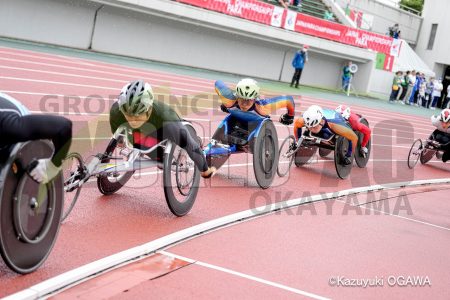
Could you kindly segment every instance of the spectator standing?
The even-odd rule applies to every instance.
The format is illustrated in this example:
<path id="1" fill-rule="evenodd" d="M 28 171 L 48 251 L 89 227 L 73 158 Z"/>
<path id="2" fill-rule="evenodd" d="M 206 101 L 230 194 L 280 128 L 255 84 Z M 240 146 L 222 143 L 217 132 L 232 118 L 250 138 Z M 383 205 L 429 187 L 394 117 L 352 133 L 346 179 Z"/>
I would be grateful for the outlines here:
<path id="1" fill-rule="evenodd" d="M 303 48 L 297 51 L 292 62 L 292 65 L 295 69 L 294 75 L 293 75 L 290 86 L 293 87 L 293 86 L 295 82 L 295 88 L 299 88 L 299 83 L 305 63 L 308 61 L 308 53 L 309 46 L 304 44 Z"/>
<path id="2" fill-rule="evenodd" d="M 407 77 L 407 79 L 406 79 L 408 83 L 407 91 L 405 96 L 403 104 L 409 104 L 410 102 L 411 95 L 413 90 L 414 85 L 415 87 L 416 77 L 416 72 L 414 69 Z"/>
<path id="3" fill-rule="evenodd" d="M 421 82 L 419 87 L 418 96 L 417 106 L 421 106 L 425 107 L 425 101 L 426 103 L 425 97 L 426 83 L 425 78 L 422 78 Z"/>
<path id="4" fill-rule="evenodd" d="M 447 93 L 444 103 L 442 107 L 443 109 L 447 108 L 450 108 L 449 106 L 450 98 L 450 85 L 448 85 L 447 88 Z"/>
<path id="5" fill-rule="evenodd" d="M 402 90 L 402 91 L 398 99 L 402 104 L 403 102 L 407 92 L 408 86 L 408 80 L 410 73 L 410 71 L 406 71 L 405 75 L 403 77 L 402 84 L 401 82 Z"/>
<path id="6" fill-rule="evenodd" d="M 418 106 L 418 101 L 419 91 L 421 84 L 423 80 L 422 75 L 420 72 L 417 72 L 416 75 L 416 79 L 411 96 L 410 101 L 410 105 L 414 105 Z"/>
<path id="7" fill-rule="evenodd" d="M 394 26 L 390 27 L 389 28 L 389 36 L 394 38 L 397 39 L 401 36 L 400 35 L 399 24 L 395 24 Z"/>
<path id="8" fill-rule="evenodd" d="M 346 92 L 349 87 L 350 81 L 352 77 L 352 74 L 350 70 L 350 66 L 352 65 L 352 61 L 349 61 L 346 66 L 345 65 L 343 69 L 342 82 L 342 89 Z"/>
<path id="9" fill-rule="evenodd" d="M 402 73 L 401 71 L 397 71 L 395 74 L 393 81 L 391 94 L 389 100 L 390 103 L 393 103 L 397 97 L 397 96 L 399 93 L 400 88 L 401 84 Z"/>
<path id="10" fill-rule="evenodd" d="M 434 87 L 434 82 L 435 78 L 434 77 L 430 77 L 429 81 L 426 83 L 426 87 L 425 94 L 426 103 L 425 107 L 429 109 L 432 101 L 432 95 Z"/>
<path id="11" fill-rule="evenodd" d="M 439 80 L 435 80 L 434 83 L 433 91 L 432 96 L 433 101 L 432 99 L 431 109 L 434 110 L 435 110 L 437 104 L 441 96 L 441 95 L 443 88 L 442 82 L 442 78 L 439 78 Z"/>

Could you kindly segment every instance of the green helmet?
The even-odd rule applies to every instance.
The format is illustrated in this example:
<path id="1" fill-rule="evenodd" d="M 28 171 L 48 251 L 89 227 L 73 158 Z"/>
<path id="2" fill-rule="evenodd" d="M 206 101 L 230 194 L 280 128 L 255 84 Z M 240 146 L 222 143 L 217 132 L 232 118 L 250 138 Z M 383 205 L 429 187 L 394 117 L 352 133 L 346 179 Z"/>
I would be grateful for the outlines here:
<path id="1" fill-rule="evenodd" d="M 139 115 L 148 111 L 152 105 L 154 100 L 154 97 L 152 89 L 150 85 L 142 80 L 136 80 L 124 86 L 122 89 L 118 99 L 119 107 L 120 111 L 125 114 L 134 116 Z"/>

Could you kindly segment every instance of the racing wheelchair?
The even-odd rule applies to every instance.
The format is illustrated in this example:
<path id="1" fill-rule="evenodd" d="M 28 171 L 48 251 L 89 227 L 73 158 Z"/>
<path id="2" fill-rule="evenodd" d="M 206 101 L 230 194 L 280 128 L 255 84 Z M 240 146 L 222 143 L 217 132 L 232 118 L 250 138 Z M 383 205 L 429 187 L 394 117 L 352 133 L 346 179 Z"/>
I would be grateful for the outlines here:
<path id="1" fill-rule="evenodd" d="M 49 157 L 53 154 L 54 148 L 50 141 L 39 140 L 21 143 L 0 149 L 0 253 L 7 266 L 14 271 L 21 274 L 26 274 L 34 271 L 42 265 L 50 253 L 56 240 L 59 229 L 61 216 L 63 211 L 63 177 L 60 172 L 54 180 L 45 185 L 37 183 L 28 175 L 28 171 L 34 167 L 37 159 Z"/>
<path id="2" fill-rule="evenodd" d="M 277 169 L 279 152 L 278 149 L 278 136 L 274 124 L 270 118 L 261 116 L 253 112 L 247 112 L 239 110 L 229 110 L 229 113 L 225 119 L 221 121 L 211 140 L 206 146 L 204 150 L 209 166 L 213 166 L 219 169 L 228 159 L 232 154 L 241 153 L 253 153 L 253 167 L 256 180 L 259 186 L 264 189 L 268 188 L 272 183 Z"/>
<path id="3" fill-rule="evenodd" d="M 129 142 L 128 136 L 130 133 L 126 128 L 121 127 L 115 133 L 104 153 L 96 154 L 89 163 L 85 164 L 80 154 L 76 153 L 69 154 L 64 164 L 64 178 L 65 206 L 62 221 L 67 218 L 75 205 L 83 185 L 92 177 L 97 177 L 97 186 L 100 192 L 105 195 L 110 195 L 118 191 L 126 184 L 136 171 L 156 167 L 163 169 L 163 183 L 166 202 L 171 212 L 177 216 L 185 216 L 191 209 L 197 197 L 200 178 L 200 172 L 185 150 L 168 140 L 164 140 L 147 149 L 136 149 Z M 182 123 L 189 134 L 201 144 L 201 140 L 197 135 L 195 130 L 191 123 L 184 121 Z M 152 158 L 155 153 L 160 160 Z"/>
<path id="4" fill-rule="evenodd" d="M 445 144 L 441 144 L 434 139 L 434 134 L 431 134 L 427 140 L 423 141 L 420 138 L 415 140 L 412 145 L 409 151 L 407 163 L 409 168 L 412 169 L 416 166 L 420 159 L 421 164 L 425 164 L 429 162 L 433 157 L 438 156 L 442 156 L 443 149 L 449 146 L 450 142 Z"/>
<path id="5" fill-rule="evenodd" d="M 353 164 L 345 165 L 343 161 L 347 152 L 350 142 L 343 137 L 333 134 L 327 138 L 323 138 L 316 135 L 306 129 L 296 143 L 293 135 L 288 136 L 281 144 L 279 152 L 280 161 L 277 169 L 277 173 L 281 178 L 288 174 L 293 161 L 298 168 L 310 162 L 319 148 L 319 156 L 325 157 L 334 151 L 334 161 L 336 172 L 339 178 L 344 179 L 349 176 Z M 364 168 L 369 161 L 371 150 L 371 140 L 367 143 L 368 153 L 364 155 L 361 150 L 361 144 L 363 137 L 363 133 L 357 132 L 358 138 L 358 144 L 355 152 L 351 159 L 356 161 L 357 167 Z M 361 118 L 361 122 L 367 126 L 369 126 L 368 122 L 365 118 Z"/>

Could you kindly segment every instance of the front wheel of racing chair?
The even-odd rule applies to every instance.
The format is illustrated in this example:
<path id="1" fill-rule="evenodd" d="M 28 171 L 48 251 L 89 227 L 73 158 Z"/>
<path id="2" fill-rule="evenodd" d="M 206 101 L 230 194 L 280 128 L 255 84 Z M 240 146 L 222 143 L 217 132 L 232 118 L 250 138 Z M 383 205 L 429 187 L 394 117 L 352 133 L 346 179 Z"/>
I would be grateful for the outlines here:
<path id="1" fill-rule="evenodd" d="M 108 174 L 104 175 L 99 175 L 97 179 L 97 186 L 100 192 L 105 195 L 110 195 L 116 192 L 122 188 L 129 180 L 133 175 L 135 171 L 131 171 L 120 174 L 116 172 L 112 172 Z M 104 157 L 101 161 L 101 163 L 109 163 L 112 159 L 114 160 L 125 159 L 126 157 L 125 151 L 128 149 L 122 143 L 118 143 L 118 141 L 113 138 L 109 143 L 104 153 Z"/>

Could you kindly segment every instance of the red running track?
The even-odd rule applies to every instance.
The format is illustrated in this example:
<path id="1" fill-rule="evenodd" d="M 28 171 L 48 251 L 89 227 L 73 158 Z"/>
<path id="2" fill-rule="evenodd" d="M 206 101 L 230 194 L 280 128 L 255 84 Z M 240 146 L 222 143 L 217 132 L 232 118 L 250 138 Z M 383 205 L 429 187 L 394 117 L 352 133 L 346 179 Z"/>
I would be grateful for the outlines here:
<path id="1" fill-rule="evenodd" d="M 409 122 L 405 122 L 398 114 L 361 106 L 352 106 L 354 110 L 364 115 L 370 122 L 374 130 L 372 160 L 366 169 L 354 168 L 348 180 L 338 180 L 331 159 L 319 160 L 315 163 L 300 169 L 294 167 L 289 178 L 277 178 L 272 188 L 264 191 L 265 198 L 259 197 L 261 191 L 254 180 L 251 156 L 241 155 L 233 156 L 228 166 L 210 181 L 204 181 L 193 210 L 183 218 L 174 217 L 166 206 L 162 189 L 160 172 L 151 172 L 132 182 L 115 195 L 107 197 L 101 195 L 94 184 L 85 185 L 74 211 L 62 228 L 54 249 L 45 264 L 35 273 L 23 276 L 12 273 L 4 265 L 0 264 L 0 296 L 5 296 L 87 263 L 197 224 L 259 205 L 301 197 L 306 193 L 313 194 L 369 185 L 412 180 L 448 177 L 448 166 L 436 161 L 412 170 L 407 169 L 405 160 L 413 138 L 428 136 L 433 129 L 427 118 L 408 116 Z M 87 156 L 103 150 L 110 134 L 106 121 L 107 109 L 124 83 L 137 77 L 147 79 L 162 93 L 195 95 L 213 92 L 211 80 L 159 71 L 130 68 L 101 62 L 16 49 L 0 48 L 0 90 L 7 92 L 21 101 L 33 111 L 50 110 L 39 102 L 45 94 L 63 95 L 52 103 L 60 103 L 59 108 L 68 108 L 69 116 L 75 123 L 75 137 L 73 149 Z M 216 109 L 211 97 L 204 97 L 196 103 L 202 108 L 196 113 L 191 113 L 187 116 L 196 120 L 196 126 L 202 136 L 209 137 L 224 115 Z M 97 95 L 111 99 L 97 102 L 99 107 L 89 107 L 88 114 L 78 115 L 76 109 L 86 114 L 86 107 L 79 105 L 74 108 L 61 105 L 64 95 L 76 95 L 80 96 Z M 337 102 L 307 97 L 296 97 L 297 112 L 312 104 L 335 107 Z M 287 218 L 289 228 L 299 228 L 293 222 L 303 222 L 299 226 L 319 232 L 320 222 L 308 222 L 303 218 Z M 346 234 L 341 236 L 329 233 L 321 238 L 332 236 L 344 245 L 353 246 L 360 240 L 365 241 L 363 237 Z M 353 223 L 353 217 L 338 217 L 337 224 L 333 224 L 333 231 L 346 232 L 340 226 Z M 325 271 L 328 266 L 323 260 L 315 258 L 306 261 L 314 265 L 312 270 Z M 292 129 L 278 124 L 277 128 L 280 139 L 285 137 Z M 408 225 L 402 225 L 406 234 L 397 236 L 397 242 L 409 242 Z M 276 225 L 270 217 L 259 227 L 269 229 Z M 311 249 L 314 245 L 314 238 L 310 236 L 301 241 Z M 264 251 L 274 251 L 267 241 L 258 248 Z M 298 281 L 306 291 L 313 286 Z M 368 259 L 354 252 L 353 259 Z M 292 252 L 296 250 L 288 245 L 284 251 Z M 360 226 L 371 227 L 364 223 L 360 217 Z M 90 139 L 93 135 L 98 139 L 92 144 Z M 261 263 L 258 256 L 252 263 Z M 241 243 L 245 241 L 246 235 L 241 235 Z M 80 103 L 86 103 L 88 99 L 82 98 Z M 198 270 L 204 274 L 208 277 L 209 272 Z M 449 212 L 448 205 L 442 208 Z M 334 222 L 335 218 L 330 218 L 328 222 Z M 248 282 L 246 288 L 253 287 Z M 101 125 L 95 126 L 95 120 Z M 170 280 L 170 276 L 161 279 Z M 325 258 L 335 260 L 331 256 Z M 222 247 L 227 245 L 221 242 Z"/>

